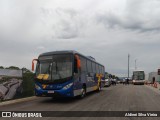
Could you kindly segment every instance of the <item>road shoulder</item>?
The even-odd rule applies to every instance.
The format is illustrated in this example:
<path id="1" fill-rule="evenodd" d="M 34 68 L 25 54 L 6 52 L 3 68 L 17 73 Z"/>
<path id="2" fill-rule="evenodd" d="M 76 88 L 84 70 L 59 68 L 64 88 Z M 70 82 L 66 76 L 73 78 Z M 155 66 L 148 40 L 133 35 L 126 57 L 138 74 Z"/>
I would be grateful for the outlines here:
<path id="1" fill-rule="evenodd" d="M 37 98 L 36 96 L 31 96 L 33 97 L 29 97 L 18 99 L 6 101 L 0 103 L 0 106 L 8 105 L 22 102 L 33 100 Z"/>
<path id="2" fill-rule="evenodd" d="M 144 86 L 150 89 L 160 95 L 160 91 L 159 88 L 154 88 L 154 87 L 150 85 L 146 85 Z"/>

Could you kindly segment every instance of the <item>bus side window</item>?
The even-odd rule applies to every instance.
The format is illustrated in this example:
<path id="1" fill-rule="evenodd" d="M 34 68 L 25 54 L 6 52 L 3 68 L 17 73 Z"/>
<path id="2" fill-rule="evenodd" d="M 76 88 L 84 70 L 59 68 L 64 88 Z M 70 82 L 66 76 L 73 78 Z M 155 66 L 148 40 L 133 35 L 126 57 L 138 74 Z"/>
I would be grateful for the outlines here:
<path id="1" fill-rule="evenodd" d="M 100 75 L 100 65 L 98 65 L 98 72 Z"/>
<path id="2" fill-rule="evenodd" d="M 96 73 L 99 73 L 98 64 L 96 64 Z"/>
<path id="3" fill-rule="evenodd" d="M 100 66 L 100 72 L 102 75 L 102 66 Z"/>
<path id="4" fill-rule="evenodd" d="M 92 66 L 93 76 L 95 75 L 96 71 L 96 63 L 94 62 L 92 62 Z"/>
<path id="5" fill-rule="evenodd" d="M 101 73 L 100 70 L 100 65 L 98 65 L 98 67 L 99 75 Z"/>
<path id="6" fill-rule="evenodd" d="M 81 63 L 81 72 L 86 73 L 86 68 L 87 70 L 86 65 L 86 59 L 82 57 L 80 57 Z"/>
<path id="7" fill-rule="evenodd" d="M 91 76 L 92 68 L 91 61 L 87 60 L 87 66 L 88 76 Z"/>

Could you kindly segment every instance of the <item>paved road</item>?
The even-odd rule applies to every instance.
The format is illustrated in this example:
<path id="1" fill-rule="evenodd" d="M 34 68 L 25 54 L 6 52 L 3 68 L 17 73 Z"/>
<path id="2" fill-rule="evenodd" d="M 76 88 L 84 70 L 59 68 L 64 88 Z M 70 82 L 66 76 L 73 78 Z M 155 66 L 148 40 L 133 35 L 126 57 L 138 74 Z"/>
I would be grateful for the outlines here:
<path id="1" fill-rule="evenodd" d="M 0 110 L 7 111 L 160 111 L 160 104 L 159 106 L 160 100 L 160 94 L 159 94 L 143 85 L 118 85 L 116 86 L 112 86 L 108 88 L 104 88 L 100 93 L 93 93 L 89 94 L 86 98 L 82 99 L 66 99 L 54 100 L 50 98 L 37 98 L 31 101 L 24 102 L 11 105 L 7 106 L 0 106 Z M 130 120 L 135 119 L 132 117 L 128 118 L 120 118 L 118 119 L 126 120 Z M 152 118 L 135 118 L 137 120 L 146 119 L 144 120 L 149 120 Z M 91 118 L 77 118 L 80 119 L 94 119 L 90 117 Z M 101 119 L 107 119 L 105 118 L 93 118 L 98 120 Z M 55 118 L 54 119 L 63 119 L 61 120 L 67 119 L 65 118 Z M 118 118 L 108 118 L 112 120 L 114 120 Z M 66 118 L 69 119 L 67 120 L 75 119 L 75 118 Z M 48 120 L 53 119 L 53 118 L 46 118 Z M 159 118 L 153 118 L 151 119 L 154 120 Z"/>

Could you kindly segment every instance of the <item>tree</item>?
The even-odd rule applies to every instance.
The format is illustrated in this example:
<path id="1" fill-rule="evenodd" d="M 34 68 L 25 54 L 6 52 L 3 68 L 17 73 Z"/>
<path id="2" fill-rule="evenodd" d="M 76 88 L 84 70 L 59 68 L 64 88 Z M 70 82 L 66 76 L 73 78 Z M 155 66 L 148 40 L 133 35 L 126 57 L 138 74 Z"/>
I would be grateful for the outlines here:
<path id="1" fill-rule="evenodd" d="M 23 73 L 33 73 L 31 71 L 24 67 L 22 69 Z"/>
<path id="2" fill-rule="evenodd" d="M 4 67 L 2 66 L 0 66 L 0 69 L 4 69 Z"/>
<path id="3" fill-rule="evenodd" d="M 22 97 L 24 97 L 33 96 L 34 94 L 34 74 L 31 72 L 27 72 L 23 74 L 23 80 L 22 84 L 23 90 Z"/>
<path id="4" fill-rule="evenodd" d="M 9 66 L 11 67 L 7 67 L 6 69 L 19 70 L 20 70 L 20 68 L 15 66 Z"/>

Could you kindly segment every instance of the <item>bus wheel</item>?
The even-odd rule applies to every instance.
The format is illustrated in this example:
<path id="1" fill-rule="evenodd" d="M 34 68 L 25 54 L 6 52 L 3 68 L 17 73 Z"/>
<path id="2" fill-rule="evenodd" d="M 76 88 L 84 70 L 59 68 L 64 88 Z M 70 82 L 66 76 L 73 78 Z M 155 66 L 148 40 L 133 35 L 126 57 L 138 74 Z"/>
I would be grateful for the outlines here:
<path id="1" fill-rule="evenodd" d="M 86 89 L 84 85 L 83 88 L 82 87 L 80 98 L 84 98 L 86 95 Z"/>

